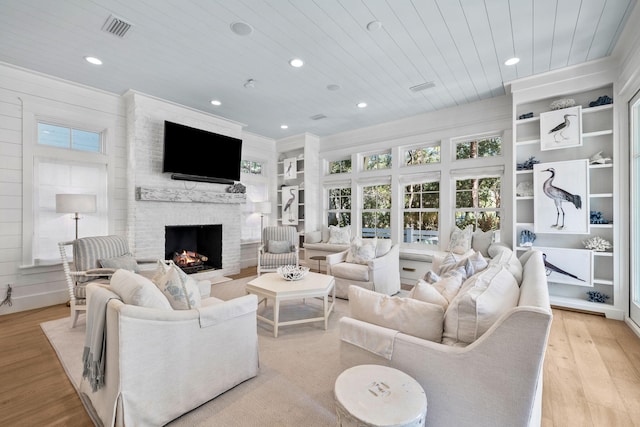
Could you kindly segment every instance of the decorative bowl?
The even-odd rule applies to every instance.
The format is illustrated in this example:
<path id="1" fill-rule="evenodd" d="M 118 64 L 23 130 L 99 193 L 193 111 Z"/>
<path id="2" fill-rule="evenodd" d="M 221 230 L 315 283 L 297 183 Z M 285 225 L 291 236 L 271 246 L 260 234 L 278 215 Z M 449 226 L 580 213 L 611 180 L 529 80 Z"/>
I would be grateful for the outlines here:
<path id="1" fill-rule="evenodd" d="M 299 266 L 289 265 L 285 265 L 277 268 L 277 272 L 286 280 L 293 281 L 302 279 L 308 272 L 310 268 Z"/>

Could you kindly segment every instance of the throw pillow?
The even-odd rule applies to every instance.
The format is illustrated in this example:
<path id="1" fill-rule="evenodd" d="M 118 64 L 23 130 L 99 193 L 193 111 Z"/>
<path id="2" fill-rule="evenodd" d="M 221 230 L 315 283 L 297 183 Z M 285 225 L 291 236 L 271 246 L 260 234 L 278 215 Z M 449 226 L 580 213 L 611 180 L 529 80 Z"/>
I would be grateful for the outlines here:
<path id="1" fill-rule="evenodd" d="M 422 280 L 419 280 L 410 292 L 408 297 L 415 299 L 425 302 L 435 304 L 440 306 L 446 311 L 449 304 L 448 300 L 431 284 L 426 282 Z"/>
<path id="2" fill-rule="evenodd" d="M 328 243 L 333 244 L 349 244 L 351 239 L 350 232 L 350 226 L 342 227 L 335 226 L 331 225 L 333 226 L 329 226 L 329 232 L 330 236 L 328 242 Z"/>
<path id="3" fill-rule="evenodd" d="M 392 297 L 356 286 L 349 286 L 349 303 L 351 318 L 374 324 L 420 338 L 436 342 L 441 342 L 442 336 L 442 324 L 445 312 L 441 306 L 409 298 Z"/>
<path id="4" fill-rule="evenodd" d="M 377 238 L 369 239 L 363 239 L 358 237 L 353 239 L 346 257 L 346 263 L 366 264 L 376 257 Z"/>
<path id="5" fill-rule="evenodd" d="M 465 271 L 465 278 L 469 277 L 487 267 L 488 263 L 480 253 L 472 251 L 470 256 L 456 257 L 451 253 L 446 256 L 440 263 L 439 273 L 441 276 L 450 271 L 458 269 L 460 267 L 464 267 Z"/>
<path id="6" fill-rule="evenodd" d="M 169 263 L 163 274 L 156 274 L 153 281 L 167 299 L 174 310 L 187 310 L 200 307 L 201 303 L 201 297 L 198 285 L 194 279 L 190 277 L 172 262 Z"/>
<path id="7" fill-rule="evenodd" d="M 494 231 L 490 230 L 486 232 L 481 231 L 483 230 L 477 229 L 472 235 L 472 249 L 476 251 L 481 253 L 485 257 L 489 257 L 488 249 L 494 239 Z"/>
<path id="8" fill-rule="evenodd" d="M 139 266 L 137 262 L 134 257 L 130 254 L 126 254 L 121 256 L 99 260 L 101 267 L 106 268 L 118 269 L 122 269 L 134 272 L 139 272 Z"/>
<path id="9" fill-rule="evenodd" d="M 500 265 L 490 265 L 487 269 L 467 280 L 464 284 L 457 297 L 451 301 L 444 320 L 444 342 L 448 344 L 455 344 L 459 343 L 470 344 L 484 334 L 495 322 L 501 316 L 509 310 L 517 305 L 519 297 L 519 288 L 512 274 Z"/>
<path id="10" fill-rule="evenodd" d="M 457 254 L 463 254 L 471 249 L 471 245 L 472 233 L 473 226 L 469 225 L 463 230 L 456 227 L 453 228 L 455 229 L 451 232 L 449 248 L 448 250 Z"/>
<path id="11" fill-rule="evenodd" d="M 110 283 L 110 287 L 112 291 L 119 295 L 124 303 L 143 307 L 163 309 L 171 310 L 172 308 L 168 300 L 152 281 L 143 276 L 124 269 L 118 269 L 111 278 Z"/>
<path id="12" fill-rule="evenodd" d="M 270 240 L 269 239 L 267 248 L 269 253 L 279 254 L 292 252 L 291 247 L 291 243 L 288 241 L 280 241 Z"/>
<path id="13" fill-rule="evenodd" d="M 305 235 L 305 243 L 318 243 L 322 241 L 322 232 L 320 231 L 314 231 L 310 232 L 306 232 Z"/>
<path id="14" fill-rule="evenodd" d="M 438 281 L 431 285 L 450 303 L 458 294 L 466 277 L 464 270 L 465 269 L 461 267 L 457 269 L 449 272 Z"/>
<path id="15" fill-rule="evenodd" d="M 425 274 L 422 280 L 423 280 L 428 283 L 432 284 L 440 280 L 440 276 L 435 273 L 435 272 L 431 270 L 426 273 Z"/>
<path id="16" fill-rule="evenodd" d="M 490 265 L 500 265 L 505 267 L 514 277 L 519 285 L 522 284 L 523 268 L 515 253 L 508 247 L 502 244 L 494 244 L 489 247 L 489 252 L 491 256 Z"/>

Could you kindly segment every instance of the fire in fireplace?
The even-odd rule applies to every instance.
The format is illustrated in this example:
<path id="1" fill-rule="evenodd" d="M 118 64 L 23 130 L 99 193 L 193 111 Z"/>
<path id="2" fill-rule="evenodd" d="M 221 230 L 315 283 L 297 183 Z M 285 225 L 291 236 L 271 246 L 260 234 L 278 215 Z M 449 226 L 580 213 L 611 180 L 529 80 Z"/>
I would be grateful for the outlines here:
<path id="1" fill-rule="evenodd" d="M 222 224 L 215 224 L 213 225 L 179 226 L 165 226 L 165 259 L 171 259 L 184 271 L 189 274 L 205 270 L 216 269 L 222 268 Z"/>

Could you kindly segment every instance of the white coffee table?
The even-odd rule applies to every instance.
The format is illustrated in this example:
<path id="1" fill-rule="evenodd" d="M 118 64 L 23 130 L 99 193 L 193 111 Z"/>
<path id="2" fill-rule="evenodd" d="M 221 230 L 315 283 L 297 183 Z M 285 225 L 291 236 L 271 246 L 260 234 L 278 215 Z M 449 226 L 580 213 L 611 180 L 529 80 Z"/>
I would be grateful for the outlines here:
<path id="1" fill-rule="evenodd" d="M 308 272 L 303 279 L 295 281 L 288 281 L 284 279 L 277 273 L 265 273 L 247 283 L 246 292 L 257 295 L 260 301 L 264 300 L 266 308 L 268 300 L 273 300 L 274 304 L 273 311 L 273 320 L 258 314 L 256 318 L 273 325 L 274 337 L 278 338 L 278 326 L 324 321 L 324 329 L 327 330 L 328 319 L 334 305 L 335 295 L 334 277 L 323 274 Z M 293 320 L 283 322 L 279 320 L 280 312 L 280 302 L 286 300 L 312 298 L 314 297 L 323 298 L 323 316 Z M 330 291 L 332 295 L 331 304 L 329 304 L 328 298 Z"/>
<path id="2" fill-rule="evenodd" d="M 339 426 L 373 426 L 416 427 L 425 425 L 427 406 L 427 400 L 424 390 L 416 380 L 403 372 L 396 369 L 380 365 L 359 365 L 346 370 L 339 375 L 335 382 L 334 393 Z"/>

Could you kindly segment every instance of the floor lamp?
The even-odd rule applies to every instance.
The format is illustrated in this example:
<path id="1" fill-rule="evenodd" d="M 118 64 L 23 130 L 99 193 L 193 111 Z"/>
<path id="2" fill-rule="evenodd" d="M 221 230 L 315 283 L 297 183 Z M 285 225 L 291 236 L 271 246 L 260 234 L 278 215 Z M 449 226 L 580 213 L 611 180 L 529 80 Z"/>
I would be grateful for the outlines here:
<path id="1" fill-rule="evenodd" d="M 263 245 L 264 244 L 263 239 L 263 232 L 262 234 L 263 226 L 263 221 L 264 215 L 267 215 L 271 213 L 271 202 L 265 201 L 264 202 L 260 202 L 256 203 L 256 212 L 259 212 L 261 217 L 261 229 L 260 227 L 261 233 L 261 245 Z"/>
<path id="2" fill-rule="evenodd" d="M 74 213 L 73 219 L 75 220 L 75 239 L 78 239 L 78 222 L 80 218 L 79 213 L 96 213 L 96 195 L 84 194 L 56 194 L 56 213 Z"/>

